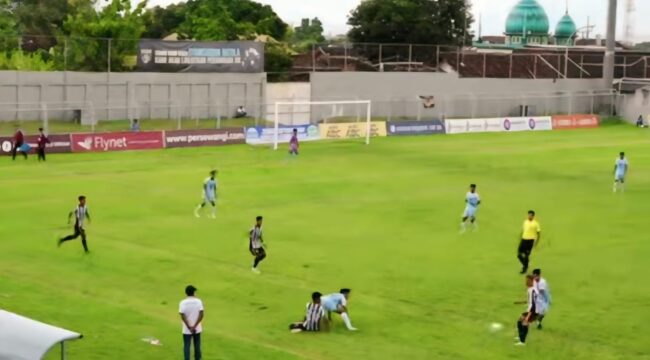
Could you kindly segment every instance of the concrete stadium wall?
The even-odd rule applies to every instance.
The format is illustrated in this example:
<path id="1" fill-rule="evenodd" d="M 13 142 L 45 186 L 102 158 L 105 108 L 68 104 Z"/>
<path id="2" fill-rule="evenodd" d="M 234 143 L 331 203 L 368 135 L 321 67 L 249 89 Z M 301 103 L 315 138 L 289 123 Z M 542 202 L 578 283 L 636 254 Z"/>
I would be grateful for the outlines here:
<path id="1" fill-rule="evenodd" d="M 639 116 L 643 116 L 645 123 L 650 122 L 650 88 L 642 88 L 636 90 L 634 94 L 627 94 L 619 96 L 619 115 L 626 121 L 630 123 L 635 123 Z"/>
<path id="2" fill-rule="evenodd" d="M 239 105 L 245 106 L 251 116 L 258 116 L 264 112 L 262 104 L 265 97 L 266 74 L 168 73 L 108 73 L 0 71 L 0 121 L 15 120 L 19 118 L 30 120 L 41 119 L 44 110 L 39 110 L 40 103 L 48 103 L 47 115 L 49 119 L 71 119 L 74 110 L 81 110 L 85 119 L 90 111 L 96 120 L 105 120 L 143 118 L 212 117 L 231 117 Z M 17 108 L 26 110 L 16 112 Z"/>
<path id="3" fill-rule="evenodd" d="M 597 113 L 609 113 L 612 108 L 612 97 L 591 97 L 589 91 L 602 89 L 602 79 L 571 79 L 565 80 L 539 79 L 505 79 L 459 78 L 455 75 L 436 73 L 383 73 L 346 72 L 342 73 L 311 73 L 311 87 L 312 101 L 321 100 L 373 100 L 373 116 L 381 116 L 415 118 L 437 117 L 458 118 L 514 116 L 520 114 L 520 105 L 529 105 L 529 115 L 548 115 L 570 113 Z M 435 109 L 424 110 L 419 95 L 434 95 L 436 100 Z M 330 116 L 327 112 L 319 112 L 315 107 L 312 111 L 313 116 L 322 118 Z M 585 92 L 574 97 L 567 97 L 567 92 Z M 523 97 L 524 93 L 528 94 L 537 93 L 541 94 Z M 549 98 L 549 93 L 556 94 Z"/>
<path id="4" fill-rule="evenodd" d="M 275 102 L 305 102 L 311 100 L 311 84 L 307 82 L 286 82 L 284 83 L 268 83 L 266 87 L 265 119 L 272 120 L 275 118 Z M 295 105 L 287 106 L 285 105 L 278 108 L 280 124 L 289 125 L 302 124 L 306 124 L 310 123 L 311 115 L 311 108 L 307 105 Z"/>

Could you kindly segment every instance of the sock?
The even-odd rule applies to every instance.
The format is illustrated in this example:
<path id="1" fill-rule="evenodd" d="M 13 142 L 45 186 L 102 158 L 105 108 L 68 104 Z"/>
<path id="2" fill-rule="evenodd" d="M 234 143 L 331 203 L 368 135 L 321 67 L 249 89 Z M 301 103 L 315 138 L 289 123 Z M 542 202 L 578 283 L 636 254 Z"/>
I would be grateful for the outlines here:
<path id="1" fill-rule="evenodd" d="M 475 220 L 473 223 L 472 221 L 473 228 L 474 230 L 478 230 L 478 224 Z"/>
<path id="2" fill-rule="evenodd" d="M 352 329 L 353 327 L 351 323 L 351 321 L 347 313 L 342 313 L 341 316 L 345 324 L 348 329 Z"/>
<path id="3" fill-rule="evenodd" d="M 216 215 L 216 208 L 214 205 L 212 208 L 211 214 L 212 212 L 212 216 L 215 217 Z"/>
<path id="4" fill-rule="evenodd" d="M 613 187 L 613 191 L 616 192 L 617 190 L 617 183 L 614 183 Z"/>
<path id="5" fill-rule="evenodd" d="M 462 222 L 461 225 L 461 230 L 464 231 L 466 230 L 466 222 Z"/>

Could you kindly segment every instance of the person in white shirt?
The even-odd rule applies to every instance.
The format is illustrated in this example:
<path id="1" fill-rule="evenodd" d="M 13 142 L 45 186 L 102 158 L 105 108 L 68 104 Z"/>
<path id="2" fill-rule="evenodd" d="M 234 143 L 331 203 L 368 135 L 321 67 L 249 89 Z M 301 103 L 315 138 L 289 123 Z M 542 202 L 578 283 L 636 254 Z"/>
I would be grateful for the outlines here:
<path id="1" fill-rule="evenodd" d="M 331 321 L 331 313 L 334 312 L 339 313 L 348 330 L 353 331 L 357 330 L 352 324 L 350 318 L 348 314 L 348 301 L 350 294 L 351 290 L 346 288 L 340 290 L 340 292 L 327 295 L 322 298 L 322 305 L 328 316 Z"/>
<path id="2" fill-rule="evenodd" d="M 461 232 L 466 232 L 466 227 L 468 219 L 472 225 L 474 230 L 478 230 L 478 226 L 476 222 L 476 213 L 481 202 L 480 197 L 476 191 L 476 184 L 470 184 L 470 191 L 466 194 L 466 198 L 465 203 L 466 203 L 466 207 L 464 211 L 461 223 Z"/>
<path id="3" fill-rule="evenodd" d="M 190 347 L 193 340 L 194 343 L 194 360 L 201 360 L 201 339 L 202 327 L 201 323 L 204 315 L 204 309 L 202 301 L 199 298 L 195 297 L 196 289 L 193 285 L 188 285 L 185 290 L 187 297 L 180 302 L 179 309 L 180 316 L 182 320 L 182 328 L 184 348 L 184 360 L 190 360 Z"/>
<path id="4" fill-rule="evenodd" d="M 549 309 L 551 302 L 551 296 L 550 289 L 546 280 L 541 275 L 541 269 L 534 269 L 532 273 L 535 279 L 535 287 L 538 293 L 537 300 L 537 312 L 538 316 L 537 318 L 538 324 L 537 329 L 542 330 L 542 321 L 546 315 Z"/>

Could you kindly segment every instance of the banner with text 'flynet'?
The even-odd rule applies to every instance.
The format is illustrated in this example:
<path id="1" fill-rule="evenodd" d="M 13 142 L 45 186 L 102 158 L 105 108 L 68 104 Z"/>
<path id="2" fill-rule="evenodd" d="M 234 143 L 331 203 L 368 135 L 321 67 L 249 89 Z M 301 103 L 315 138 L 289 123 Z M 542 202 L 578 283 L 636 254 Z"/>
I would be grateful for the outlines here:
<path id="1" fill-rule="evenodd" d="M 532 131 L 547 131 L 553 129 L 552 117 L 505 117 L 503 118 L 464 119 L 450 120 L 445 121 L 447 135 L 448 134 L 470 133 L 491 132 L 509 132 Z"/>

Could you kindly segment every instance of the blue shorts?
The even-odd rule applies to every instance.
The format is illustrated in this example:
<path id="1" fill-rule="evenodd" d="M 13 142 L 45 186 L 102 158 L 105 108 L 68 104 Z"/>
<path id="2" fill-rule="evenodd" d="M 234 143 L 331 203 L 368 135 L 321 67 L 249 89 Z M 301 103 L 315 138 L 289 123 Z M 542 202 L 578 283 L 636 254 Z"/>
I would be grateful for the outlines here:
<path id="1" fill-rule="evenodd" d="M 204 194 L 204 201 L 207 202 L 216 202 L 216 194 Z"/>
<path id="2" fill-rule="evenodd" d="M 617 172 L 615 175 L 615 181 L 624 182 L 625 180 L 625 175 L 626 174 Z"/>
<path id="3" fill-rule="evenodd" d="M 472 217 L 472 218 L 476 216 L 477 208 L 477 207 L 470 206 L 466 206 L 465 210 L 463 214 L 463 217 Z"/>

